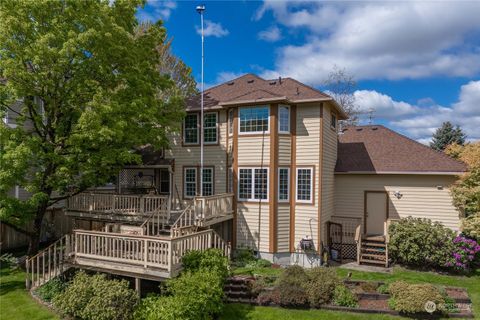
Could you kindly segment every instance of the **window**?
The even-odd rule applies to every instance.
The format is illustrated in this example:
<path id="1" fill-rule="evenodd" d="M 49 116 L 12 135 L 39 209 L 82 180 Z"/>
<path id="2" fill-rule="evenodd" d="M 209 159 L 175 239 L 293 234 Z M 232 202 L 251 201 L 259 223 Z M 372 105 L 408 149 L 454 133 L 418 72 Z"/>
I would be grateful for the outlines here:
<path id="1" fill-rule="evenodd" d="M 228 113 L 228 131 L 229 135 L 233 135 L 233 130 L 234 114 L 234 110 L 232 109 L 230 109 Z"/>
<path id="2" fill-rule="evenodd" d="M 336 114 L 332 113 L 331 114 L 331 127 L 335 129 L 336 128 L 336 124 L 337 120 Z"/>
<path id="3" fill-rule="evenodd" d="M 213 183 L 214 177 L 213 168 L 203 168 L 203 177 L 202 184 L 203 182 L 202 189 L 202 196 L 208 196 L 213 195 Z"/>
<path id="4" fill-rule="evenodd" d="M 195 196 L 196 194 L 196 190 L 197 182 L 196 177 L 197 179 L 197 172 L 196 168 L 185 168 L 184 173 L 184 197 L 186 198 L 190 198 Z"/>
<path id="5" fill-rule="evenodd" d="M 239 199 L 244 200 L 268 200 L 268 168 L 240 168 L 239 171 Z"/>
<path id="6" fill-rule="evenodd" d="M 289 184 L 290 180 L 289 175 L 289 168 L 279 168 L 279 191 L 278 200 L 281 202 L 285 202 L 289 200 Z"/>
<path id="7" fill-rule="evenodd" d="M 245 107 L 239 109 L 240 127 L 240 133 L 257 133 L 268 132 L 269 128 L 269 106 L 259 106 L 257 107 Z"/>
<path id="8" fill-rule="evenodd" d="M 199 142 L 199 137 L 198 118 L 198 114 L 194 113 L 190 113 L 192 114 L 187 114 L 184 121 L 184 143 L 187 144 L 198 144 Z"/>
<path id="9" fill-rule="evenodd" d="M 279 126 L 279 132 L 282 133 L 289 133 L 290 131 L 290 110 L 289 106 L 281 106 L 283 105 L 279 106 L 278 114 Z"/>
<path id="10" fill-rule="evenodd" d="M 210 113 L 205 113 L 204 116 L 204 143 L 207 144 L 213 144 L 217 143 L 217 114 L 216 112 L 212 112 Z"/>
<path id="11" fill-rule="evenodd" d="M 311 168 L 297 168 L 297 183 L 296 187 L 297 201 L 298 202 L 312 203 L 312 179 L 313 173 L 312 175 L 313 169 Z"/>

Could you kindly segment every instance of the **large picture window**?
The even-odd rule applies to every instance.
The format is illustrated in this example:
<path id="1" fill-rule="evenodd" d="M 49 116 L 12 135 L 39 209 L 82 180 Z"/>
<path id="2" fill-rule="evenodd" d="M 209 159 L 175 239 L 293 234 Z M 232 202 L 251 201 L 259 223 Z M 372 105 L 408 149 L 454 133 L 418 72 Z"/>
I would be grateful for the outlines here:
<path id="1" fill-rule="evenodd" d="M 289 201 L 289 186 L 290 178 L 289 176 L 290 172 L 289 168 L 279 168 L 279 189 L 278 200 L 281 202 L 285 202 Z"/>
<path id="2" fill-rule="evenodd" d="M 278 111 L 279 131 L 281 133 L 289 133 L 290 131 L 290 109 L 288 106 L 280 105 Z"/>
<path id="3" fill-rule="evenodd" d="M 196 196 L 197 178 L 197 169 L 195 168 L 185 168 L 184 173 L 184 197 L 187 198 L 192 198 L 192 197 Z"/>
<path id="4" fill-rule="evenodd" d="M 238 192 L 238 196 L 240 200 L 268 200 L 268 168 L 240 168 L 239 171 Z"/>
<path id="5" fill-rule="evenodd" d="M 198 114 L 194 113 L 190 113 L 192 114 L 187 114 L 184 121 L 184 143 L 187 144 L 198 144 L 199 142 L 199 137 Z"/>
<path id="6" fill-rule="evenodd" d="M 269 106 L 258 106 L 256 107 L 244 107 L 239 109 L 239 119 L 240 123 L 239 128 L 240 133 L 259 133 L 268 132 L 269 128 Z"/>
<path id="7" fill-rule="evenodd" d="M 204 143 L 207 144 L 213 144 L 217 143 L 217 114 L 216 112 L 212 112 L 210 113 L 205 113 L 204 116 Z"/>
<path id="8" fill-rule="evenodd" d="M 297 202 L 312 203 L 313 193 L 313 185 L 312 187 L 313 179 L 313 168 L 297 168 L 297 175 L 296 194 Z"/>

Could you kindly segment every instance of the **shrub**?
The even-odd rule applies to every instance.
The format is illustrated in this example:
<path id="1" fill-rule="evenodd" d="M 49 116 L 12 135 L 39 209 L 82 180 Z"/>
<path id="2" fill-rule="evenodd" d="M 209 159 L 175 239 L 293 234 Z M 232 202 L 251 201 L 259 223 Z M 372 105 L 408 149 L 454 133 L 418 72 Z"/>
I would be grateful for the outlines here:
<path id="1" fill-rule="evenodd" d="M 480 241 L 480 212 L 477 213 L 472 215 L 464 219 L 462 219 L 462 223 L 461 228 L 462 232 L 466 237 Z"/>
<path id="2" fill-rule="evenodd" d="M 217 273 L 223 280 L 229 275 L 229 269 L 228 258 L 224 256 L 222 251 L 218 249 L 209 249 L 204 251 L 191 251 L 187 252 L 182 259 L 182 263 L 185 271 L 195 272 L 201 270 L 206 270 Z"/>
<path id="3" fill-rule="evenodd" d="M 358 305 L 358 301 L 357 296 L 350 291 L 346 286 L 342 285 L 337 285 L 339 286 L 336 286 L 334 291 L 333 298 L 334 303 L 339 306 L 352 307 L 357 307 Z"/>
<path id="4" fill-rule="evenodd" d="M 287 268 L 284 271 L 280 276 L 277 282 L 278 285 L 277 288 L 279 292 L 279 304 L 285 306 L 302 306 L 306 305 L 308 301 L 308 297 L 304 287 L 309 279 L 304 269 L 299 266 L 295 265 Z"/>
<path id="5" fill-rule="evenodd" d="M 56 277 L 35 290 L 35 293 L 44 301 L 50 302 L 57 295 L 63 292 L 67 286 L 67 284 L 63 281 L 60 278 Z"/>
<path id="6" fill-rule="evenodd" d="M 415 266 L 443 268 L 450 258 L 454 248 L 453 240 L 455 235 L 453 231 L 436 222 L 432 223 L 430 219 L 422 219 L 409 217 L 391 225 L 389 231 L 390 236 L 389 249 L 390 255 L 394 261 L 408 265 Z"/>
<path id="7" fill-rule="evenodd" d="M 280 291 L 277 287 L 272 290 L 267 290 L 263 291 L 258 295 L 257 299 L 257 303 L 260 305 L 267 305 L 274 304 L 279 305 L 281 304 L 281 300 Z"/>
<path id="8" fill-rule="evenodd" d="M 64 291 L 54 296 L 53 303 L 62 313 L 87 320 L 105 320 L 114 319 L 123 320 L 132 318 L 133 311 L 138 299 L 136 293 L 130 289 L 127 281 L 108 280 L 105 275 L 99 274 L 89 276 L 83 272 L 79 272 L 75 276 L 73 280 Z"/>
<path id="9" fill-rule="evenodd" d="M 480 245 L 474 240 L 466 238 L 462 236 L 457 236 L 453 241 L 455 247 L 452 253 L 450 260 L 446 262 L 445 266 L 450 267 L 458 271 L 469 271 L 477 258 L 478 259 L 480 255 Z"/>
<path id="10" fill-rule="evenodd" d="M 256 260 L 253 249 L 247 248 L 239 248 L 235 250 L 234 255 L 234 264 L 239 267 L 243 267 L 249 263 Z"/>
<path id="11" fill-rule="evenodd" d="M 431 301 L 435 303 L 439 312 L 445 312 L 445 301 L 439 289 L 433 285 L 427 284 L 411 284 L 401 281 L 393 282 L 389 287 L 389 289 L 391 296 L 389 303 L 392 309 L 400 312 L 409 313 L 416 313 L 425 312 L 425 306 L 426 302 Z"/>
<path id="12" fill-rule="evenodd" d="M 271 288 L 275 285 L 276 277 L 264 276 L 260 276 L 262 277 L 258 277 L 254 280 L 249 282 L 248 284 L 250 292 L 254 296 L 259 294 L 264 290 L 267 288 Z"/>
<path id="13" fill-rule="evenodd" d="M 389 292 L 389 285 L 387 284 L 383 284 L 379 286 L 376 291 L 381 294 L 388 294 Z"/>
<path id="14" fill-rule="evenodd" d="M 310 305 L 314 307 L 318 307 L 331 301 L 333 297 L 334 291 L 337 286 L 341 284 L 341 282 L 333 268 L 317 267 L 308 270 L 308 280 L 304 286 L 309 299 Z"/>
<path id="15" fill-rule="evenodd" d="M 278 279 L 278 284 L 297 286 L 304 286 L 304 285 L 308 280 L 309 279 L 307 274 L 303 268 L 297 265 L 286 267 L 283 273 L 281 273 Z"/>
<path id="16" fill-rule="evenodd" d="M 362 282 L 361 281 L 360 286 L 363 292 L 370 293 L 375 293 L 378 287 L 378 283 L 374 282 Z"/>
<path id="17" fill-rule="evenodd" d="M 266 268 L 271 266 L 272 264 L 271 262 L 265 259 L 257 259 L 259 260 L 255 260 L 248 262 L 245 266 L 245 267 L 252 268 Z"/>
<path id="18" fill-rule="evenodd" d="M 169 296 L 154 296 L 144 299 L 135 312 L 135 319 L 152 320 L 204 320 L 213 318 L 223 310 L 223 280 L 218 273 L 207 271 L 209 270 L 201 269 L 195 272 L 188 271 L 182 274 L 177 278 L 168 280 L 166 284 L 166 289 Z"/>

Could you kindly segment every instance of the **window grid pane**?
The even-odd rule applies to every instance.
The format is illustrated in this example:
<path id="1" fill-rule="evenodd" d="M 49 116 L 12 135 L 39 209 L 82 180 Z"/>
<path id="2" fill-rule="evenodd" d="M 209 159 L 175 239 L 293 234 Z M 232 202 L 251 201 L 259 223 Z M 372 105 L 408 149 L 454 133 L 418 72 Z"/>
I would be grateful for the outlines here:
<path id="1" fill-rule="evenodd" d="M 255 169 L 255 176 L 254 195 L 254 199 L 263 199 L 261 200 L 267 199 L 268 195 L 268 178 L 267 169 Z"/>
<path id="2" fill-rule="evenodd" d="M 311 188 L 312 170 L 310 169 L 298 169 L 297 172 L 297 200 L 304 201 L 311 201 Z"/>
<path id="3" fill-rule="evenodd" d="M 279 171 L 279 200 L 282 201 L 288 201 L 289 197 L 289 169 L 287 168 L 280 168 Z"/>
<path id="4" fill-rule="evenodd" d="M 185 143 L 198 143 L 198 115 L 196 114 L 189 114 L 185 117 L 184 134 L 184 139 Z"/>
<path id="5" fill-rule="evenodd" d="M 203 181 L 202 192 L 203 196 L 208 196 L 213 195 L 213 169 L 211 168 L 204 168 L 203 171 Z"/>
<path id="6" fill-rule="evenodd" d="M 243 108 L 240 109 L 240 132 L 259 132 L 268 131 L 268 124 L 269 110 L 267 106 L 261 106 L 263 107 Z"/>
<path id="7" fill-rule="evenodd" d="M 196 169 L 192 168 L 188 169 L 185 169 L 185 196 L 190 197 L 194 197 L 196 194 Z"/>
<path id="8" fill-rule="evenodd" d="M 217 122 L 217 114 L 215 113 L 206 113 L 204 116 L 204 142 L 207 143 L 216 143 L 217 141 L 217 130 L 216 126 Z"/>
<path id="9" fill-rule="evenodd" d="M 250 169 L 239 169 L 239 198 L 242 199 L 250 199 L 252 194 L 252 170 Z"/>
<path id="10" fill-rule="evenodd" d="M 279 131 L 282 132 L 289 132 L 289 121 L 290 123 L 289 114 L 289 108 L 284 106 L 280 106 L 279 109 Z"/>

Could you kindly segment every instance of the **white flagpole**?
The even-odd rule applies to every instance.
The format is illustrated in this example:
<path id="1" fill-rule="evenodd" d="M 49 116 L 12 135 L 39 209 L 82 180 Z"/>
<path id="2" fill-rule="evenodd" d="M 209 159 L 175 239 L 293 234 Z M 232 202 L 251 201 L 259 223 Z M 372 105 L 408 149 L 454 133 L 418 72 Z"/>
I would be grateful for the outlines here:
<path id="1" fill-rule="evenodd" d="M 203 131 L 204 123 L 204 25 L 203 14 L 205 10 L 205 5 L 201 5 L 196 7 L 197 12 L 200 14 L 201 20 L 201 103 L 200 136 L 200 196 L 203 196 L 203 178 L 204 156 L 204 129 Z"/>

